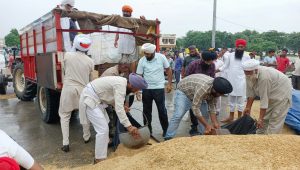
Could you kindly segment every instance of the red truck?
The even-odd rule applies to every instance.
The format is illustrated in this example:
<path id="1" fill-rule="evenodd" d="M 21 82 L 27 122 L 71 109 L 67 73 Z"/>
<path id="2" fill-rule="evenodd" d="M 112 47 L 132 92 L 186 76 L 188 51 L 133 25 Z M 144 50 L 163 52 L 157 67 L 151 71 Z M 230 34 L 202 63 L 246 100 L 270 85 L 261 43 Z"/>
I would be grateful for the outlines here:
<path id="1" fill-rule="evenodd" d="M 36 108 L 40 113 L 43 121 L 50 123 L 57 121 L 58 117 L 58 110 L 61 90 L 63 86 L 63 69 L 64 71 L 63 61 L 65 50 L 63 36 L 63 32 L 77 32 L 88 34 L 97 32 L 111 34 L 129 34 L 135 36 L 138 47 L 139 46 L 146 42 L 156 43 L 157 47 L 157 51 L 159 51 L 159 28 L 160 22 L 157 20 L 145 20 L 133 18 L 125 18 L 118 15 L 106 15 L 80 11 L 74 11 L 68 12 L 58 8 L 55 9 L 20 30 L 20 43 L 21 61 L 15 67 L 13 74 L 14 90 L 18 98 L 23 101 L 32 101 L 36 96 Z M 80 30 L 68 29 L 62 29 L 61 24 L 61 19 L 66 17 L 77 21 L 81 29 Z M 105 26 L 112 26 L 132 30 L 132 33 L 106 30 L 102 29 Z M 101 63 L 98 67 L 104 68 L 117 63 Z"/>

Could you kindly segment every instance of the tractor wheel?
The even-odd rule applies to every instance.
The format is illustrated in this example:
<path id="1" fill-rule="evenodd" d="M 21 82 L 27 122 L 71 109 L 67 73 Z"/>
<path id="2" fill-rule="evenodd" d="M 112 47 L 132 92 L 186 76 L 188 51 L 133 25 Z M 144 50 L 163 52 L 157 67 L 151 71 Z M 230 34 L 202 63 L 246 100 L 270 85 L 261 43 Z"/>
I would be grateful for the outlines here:
<path id="1" fill-rule="evenodd" d="M 22 63 L 18 63 L 15 67 L 13 74 L 13 85 L 15 93 L 18 98 L 23 101 L 31 101 L 36 95 L 36 84 L 26 80 L 24 76 L 24 68 Z"/>
<path id="2" fill-rule="evenodd" d="M 39 112 L 40 112 L 42 120 L 46 123 L 54 123 L 58 121 L 59 119 L 58 111 L 60 98 L 60 93 L 56 91 L 43 87 L 39 86 L 37 92 L 38 90 L 36 102 L 36 107 Z"/>
<path id="3" fill-rule="evenodd" d="M 3 74 L 2 76 L 0 73 L 0 93 L 1 95 L 5 95 L 6 93 L 7 87 L 7 83 Z"/>

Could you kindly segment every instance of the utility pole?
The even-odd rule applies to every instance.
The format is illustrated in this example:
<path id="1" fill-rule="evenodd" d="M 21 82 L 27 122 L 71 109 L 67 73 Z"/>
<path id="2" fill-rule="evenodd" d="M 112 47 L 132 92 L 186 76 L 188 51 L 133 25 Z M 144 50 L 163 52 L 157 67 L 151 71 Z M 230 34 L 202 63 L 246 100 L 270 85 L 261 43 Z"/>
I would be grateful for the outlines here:
<path id="1" fill-rule="evenodd" d="M 213 9 L 214 7 L 213 12 L 213 20 L 212 35 L 212 48 L 215 48 L 215 43 L 216 29 L 216 12 L 217 0 L 214 0 L 214 4 Z"/>

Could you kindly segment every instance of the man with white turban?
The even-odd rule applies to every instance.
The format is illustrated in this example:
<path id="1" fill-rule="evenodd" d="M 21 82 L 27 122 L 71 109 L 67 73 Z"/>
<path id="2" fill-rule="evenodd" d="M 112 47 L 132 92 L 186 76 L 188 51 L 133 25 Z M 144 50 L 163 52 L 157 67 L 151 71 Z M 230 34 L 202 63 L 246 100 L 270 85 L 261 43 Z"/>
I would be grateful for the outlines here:
<path id="1" fill-rule="evenodd" d="M 170 67 L 169 63 L 165 55 L 159 53 L 155 53 L 156 46 L 150 43 L 146 43 L 142 45 L 142 50 L 145 56 L 140 59 L 138 65 L 136 73 L 143 76 L 148 84 L 148 88 L 143 90 L 142 96 L 143 106 L 143 111 L 147 118 L 149 125 L 150 132 L 152 133 L 152 128 L 151 124 L 152 118 L 152 104 L 154 99 L 157 106 L 159 117 L 160 122 L 163 130 L 163 136 L 165 135 L 168 127 L 168 118 L 167 111 L 165 105 L 165 91 L 164 89 L 165 85 L 164 68 L 168 76 L 167 93 L 171 92 L 172 88 L 172 71 Z M 145 123 L 145 118 L 144 121 Z"/>
<path id="2" fill-rule="evenodd" d="M 113 106 L 119 119 L 121 123 L 135 139 L 139 139 L 140 135 L 138 129 L 132 125 L 127 116 L 125 111 L 127 107 L 124 104 L 126 94 L 134 93 L 142 89 L 146 89 L 148 85 L 144 79 L 144 78 L 132 72 L 129 76 L 128 81 L 126 78 L 118 76 L 111 76 L 101 77 L 96 79 L 89 83 L 84 89 L 80 97 L 79 115 L 80 119 L 80 123 L 84 126 L 89 124 L 89 120 L 92 124 L 96 132 L 95 153 L 95 161 L 96 163 L 106 159 L 107 155 L 107 149 L 109 141 L 109 129 L 108 125 L 109 121 L 109 117 L 108 114 L 113 114 L 105 112 L 105 108 L 109 105 Z M 90 131 L 86 131 L 85 133 L 90 136 Z"/>
<path id="3" fill-rule="evenodd" d="M 89 36 L 84 34 L 80 34 L 75 37 L 73 45 L 76 51 L 76 52 L 65 52 L 63 63 L 64 69 L 63 68 L 64 73 L 63 88 L 61 93 L 59 111 L 62 132 L 63 138 L 63 145 L 62 150 L 68 153 L 69 149 L 69 124 L 72 111 L 80 109 L 78 105 L 80 96 L 83 89 L 92 79 L 92 72 L 94 68 L 94 64 L 92 59 L 85 54 L 89 49 L 91 45 L 91 41 Z M 90 136 L 83 136 L 85 142 L 89 141 Z M 88 128 L 84 127 L 84 131 Z"/>
<path id="4" fill-rule="evenodd" d="M 65 51 L 67 51 L 68 52 L 73 50 L 72 45 L 71 45 L 74 40 L 74 39 L 77 34 L 77 32 L 63 32 L 64 47 Z M 66 29 L 75 30 L 79 29 L 79 25 L 77 24 L 76 20 L 66 17 L 62 18 L 61 19 L 61 25 L 62 29 Z M 60 7 L 60 8 L 65 10 L 69 12 L 73 11 L 74 9 L 75 4 L 75 0 L 62 0 Z"/>
<path id="5" fill-rule="evenodd" d="M 246 76 L 247 88 L 247 104 L 244 110 L 244 114 L 250 114 L 252 105 L 256 96 L 260 96 L 260 113 L 259 118 L 257 124 L 257 134 L 279 134 L 283 126 L 287 112 L 291 104 L 291 97 L 292 89 L 291 82 L 288 77 L 279 71 L 275 69 L 263 66 L 259 66 L 259 61 L 252 59 L 242 63 L 243 70 Z"/>

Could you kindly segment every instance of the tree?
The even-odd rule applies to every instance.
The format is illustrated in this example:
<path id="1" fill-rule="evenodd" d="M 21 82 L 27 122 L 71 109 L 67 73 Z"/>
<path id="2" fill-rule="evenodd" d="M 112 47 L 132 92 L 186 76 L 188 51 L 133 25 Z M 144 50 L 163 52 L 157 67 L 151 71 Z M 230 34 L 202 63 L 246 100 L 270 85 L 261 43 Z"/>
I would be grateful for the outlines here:
<path id="1" fill-rule="evenodd" d="M 18 46 L 20 45 L 19 33 L 18 33 L 17 29 L 12 29 L 9 34 L 5 36 L 5 42 L 7 47 Z"/>

